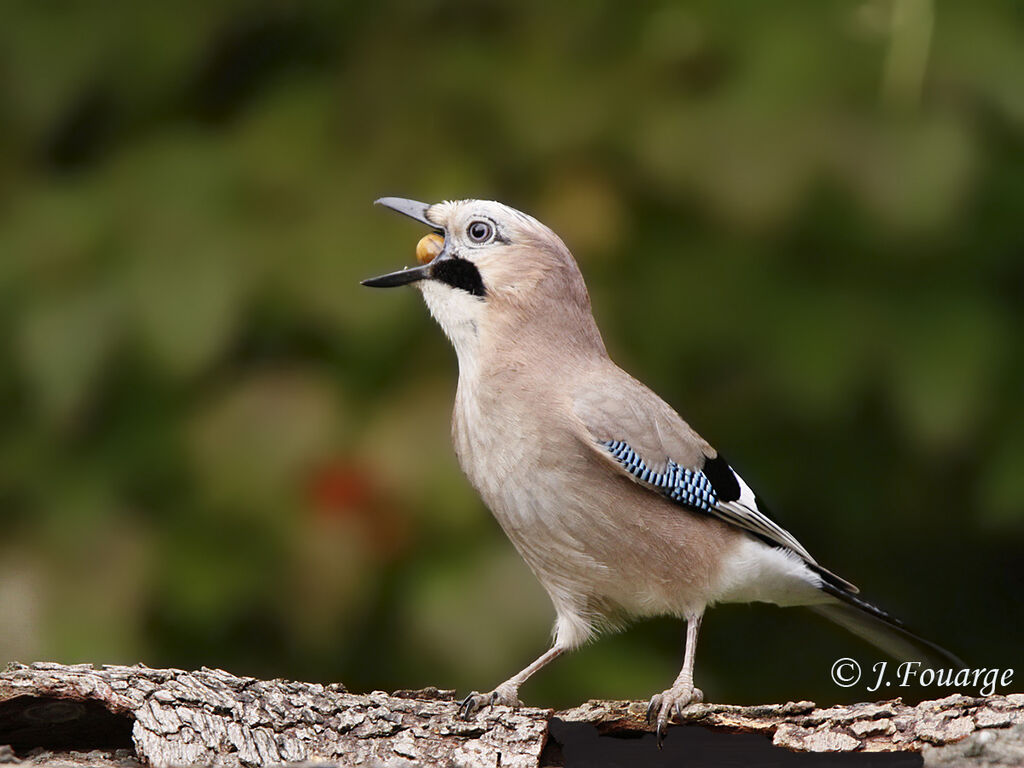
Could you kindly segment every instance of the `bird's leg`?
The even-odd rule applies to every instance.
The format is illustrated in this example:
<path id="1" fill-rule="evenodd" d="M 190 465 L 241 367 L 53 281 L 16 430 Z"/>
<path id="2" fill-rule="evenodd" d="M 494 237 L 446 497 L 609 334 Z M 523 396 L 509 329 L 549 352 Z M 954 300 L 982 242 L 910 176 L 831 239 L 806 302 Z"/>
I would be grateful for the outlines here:
<path id="1" fill-rule="evenodd" d="M 521 706 L 522 702 L 518 698 L 518 690 L 525 681 L 543 667 L 563 653 L 567 648 L 556 643 L 554 646 L 521 671 L 496 687 L 492 692 L 484 694 L 473 692 L 460 702 L 460 714 L 464 719 L 468 718 L 485 706 L 497 704 L 508 706 Z"/>
<path id="2" fill-rule="evenodd" d="M 666 733 L 669 720 L 675 715 L 681 715 L 683 708 L 693 702 L 703 701 L 703 692 L 693 686 L 693 671 L 697 638 L 703 614 L 696 614 L 687 617 L 687 631 L 683 666 L 672 687 L 651 698 L 647 713 L 648 722 L 657 721 L 657 743 L 660 748 Z"/>

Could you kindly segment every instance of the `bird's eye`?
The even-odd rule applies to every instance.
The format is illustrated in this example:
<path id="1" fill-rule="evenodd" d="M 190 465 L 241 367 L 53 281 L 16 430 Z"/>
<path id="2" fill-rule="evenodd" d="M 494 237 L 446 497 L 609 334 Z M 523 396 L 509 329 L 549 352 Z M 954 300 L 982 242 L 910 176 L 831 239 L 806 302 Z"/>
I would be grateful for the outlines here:
<path id="1" fill-rule="evenodd" d="M 467 228 L 467 234 L 470 240 L 476 243 L 484 243 L 492 239 L 494 235 L 494 230 L 492 225 L 485 221 L 477 220 L 470 223 Z"/>

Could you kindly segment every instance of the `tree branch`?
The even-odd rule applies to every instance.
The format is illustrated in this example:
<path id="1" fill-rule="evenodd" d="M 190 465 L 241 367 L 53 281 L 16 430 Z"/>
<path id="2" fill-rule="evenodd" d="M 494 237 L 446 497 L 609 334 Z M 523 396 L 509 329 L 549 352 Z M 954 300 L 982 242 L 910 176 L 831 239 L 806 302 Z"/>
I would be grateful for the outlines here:
<path id="1" fill-rule="evenodd" d="M 306 761 L 332 761 L 340 765 L 405 763 L 534 768 L 546 765 L 569 765 L 586 750 L 577 743 L 587 733 L 594 743 L 635 750 L 636 766 L 658 758 L 652 737 L 625 739 L 615 737 L 649 735 L 645 703 L 594 701 L 564 712 L 533 708 L 489 707 L 469 721 L 459 720 L 453 692 L 433 689 L 352 695 L 343 686 L 237 677 L 221 670 L 183 670 L 39 663 L 28 666 L 15 664 L 0 674 L 0 745 L 10 744 L 11 750 L 0 749 L 0 763 L 28 758 L 36 765 L 57 759 L 85 764 L 175 766 L 192 765 L 257 766 Z M 895 701 L 820 708 L 809 702 L 744 707 L 715 704 L 691 705 L 685 721 L 730 734 L 758 734 L 751 745 L 785 754 L 769 745 L 797 751 L 918 752 L 928 747 L 950 745 L 978 731 L 1016 735 L 1019 760 L 1024 756 L 1024 694 L 979 697 L 956 695 L 911 706 Z M 665 747 L 681 744 L 686 734 L 708 733 L 704 730 L 674 726 Z"/>

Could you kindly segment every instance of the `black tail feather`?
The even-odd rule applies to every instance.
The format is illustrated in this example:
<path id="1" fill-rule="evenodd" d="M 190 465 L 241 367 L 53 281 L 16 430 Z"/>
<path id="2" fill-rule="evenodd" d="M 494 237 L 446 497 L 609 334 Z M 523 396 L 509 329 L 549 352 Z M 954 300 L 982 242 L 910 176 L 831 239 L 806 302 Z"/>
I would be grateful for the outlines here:
<path id="1" fill-rule="evenodd" d="M 939 667 L 965 668 L 966 664 L 955 654 L 909 630 L 903 623 L 879 607 L 836 585 L 823 580 L 821 590 L 837 599 L 836 603 L 811 606 L 811 609 L 866 640 L 897 659 L 920 661 Z"/>

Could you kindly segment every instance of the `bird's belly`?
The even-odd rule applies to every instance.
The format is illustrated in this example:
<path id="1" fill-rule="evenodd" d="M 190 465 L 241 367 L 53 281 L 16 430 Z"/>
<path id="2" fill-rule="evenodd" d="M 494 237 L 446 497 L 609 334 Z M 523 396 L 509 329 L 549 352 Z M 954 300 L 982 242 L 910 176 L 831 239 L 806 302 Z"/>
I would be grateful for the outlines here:
<path id="1" fill-rule="evenodd" d="M 630 617 L 666 614 L 684 615 L 702 609 L 713 597 L 719 558 L 710 550 L 732 538 L 726 526 L 705 517 L 693 515 L 623 478 L 601 473 L 595 481 L 587 455 L 567 450 L 555 466 L 543 456 L 531 456 L 527 450 L 510 451 L 506 442 L 503 452 L 489 451 L 490 462 L 463 461 L 464 470 L 518 551 L 548 592 L 560 617 L 572 614 L 589 626 L 605 624 L 615 625 Z"/>

